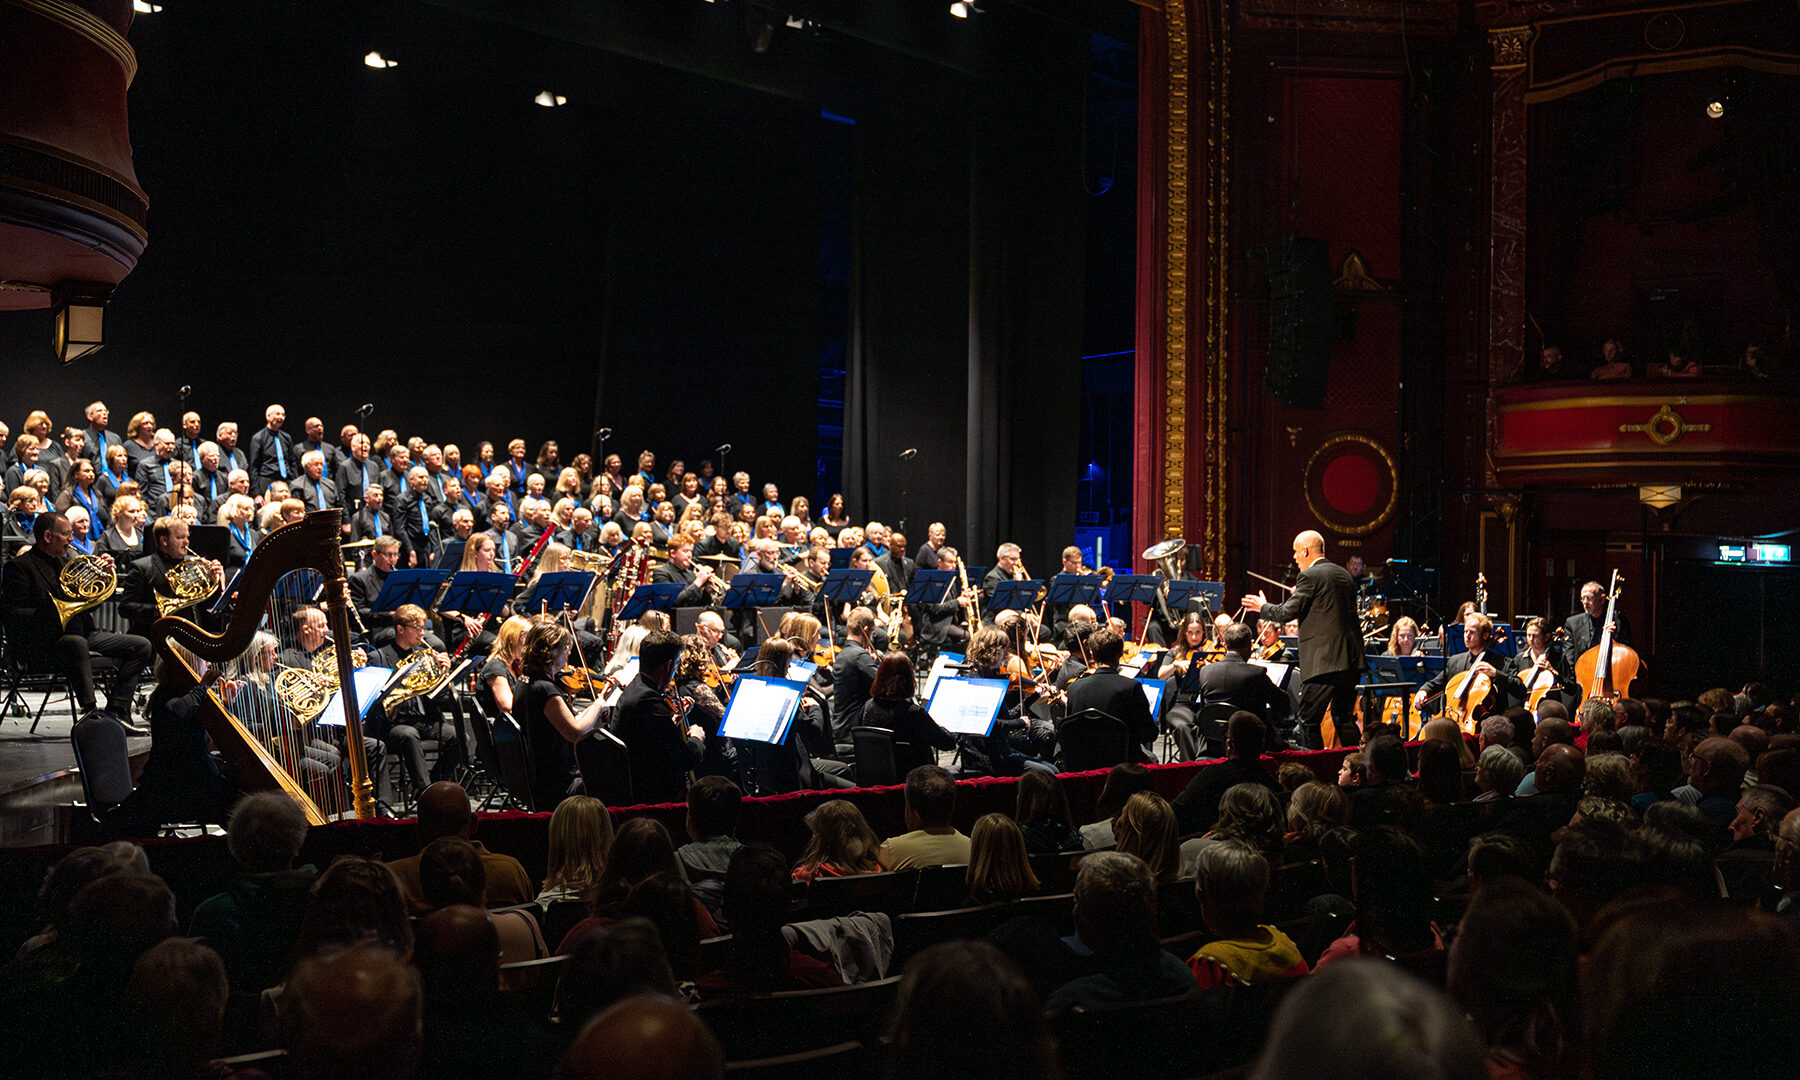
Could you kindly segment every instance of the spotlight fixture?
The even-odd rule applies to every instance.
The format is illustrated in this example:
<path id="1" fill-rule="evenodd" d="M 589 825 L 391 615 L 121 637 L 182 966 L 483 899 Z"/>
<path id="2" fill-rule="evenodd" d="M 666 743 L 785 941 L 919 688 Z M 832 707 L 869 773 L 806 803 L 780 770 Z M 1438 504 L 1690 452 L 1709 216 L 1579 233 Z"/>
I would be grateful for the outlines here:
<path id="1" fill-rule="evenodd" d="M 1707 116 L 1713 119 L 1721 119 L 1725 113 L 1725 106 L 1723 102 L 1719 100 L 1713 100 L 1707 105 L 1705 111 Z"/>
<path id="2" fill-rule="evenodd" d="M 59 360 L 67 364 L 98 351 L 104 344 L 103 326 L 105 306 L 110 289 L 105 286 L 84 287 L 75 286 L 59 288 L 53 292 L 54 319 L 53 346 Z"/>
<path id="3" fill-rule="evenodd" d="M 955 0 L 949 7 L 950 14 L 954 17 L 962 19 L 967 19 L 984 12 L 978 0 Z"/>
<path id="4" fill-rule="evenodd" d="M 564 95 L 554 94 L 546 89 L 537 93 L 533 99 L 535 104 L 545 107 L 557 107 L 567 104 L 567 99 Z"/>
<path id="5" fill-rule="evenodd" d="M 805 29 L 806 22 L 802 17 L 791 14 L 786 17 L 786 26 L 791 29 Z"/>
<path id="6" fill-rule="evenodd" d="M 133 0 L 132 8 L 135 13 L 142 14 L 151 14 L 163 11 L 163 5 L 155 3 L 147 2 L 147 0 Z"/>
<path id="7" fill-rule="evenodd" d="M 363 65 L 371 69 L 382 70 L 397 67 L 397 61 L 385 58 L 379 51 L 370 51 L 363 59 Z"/>

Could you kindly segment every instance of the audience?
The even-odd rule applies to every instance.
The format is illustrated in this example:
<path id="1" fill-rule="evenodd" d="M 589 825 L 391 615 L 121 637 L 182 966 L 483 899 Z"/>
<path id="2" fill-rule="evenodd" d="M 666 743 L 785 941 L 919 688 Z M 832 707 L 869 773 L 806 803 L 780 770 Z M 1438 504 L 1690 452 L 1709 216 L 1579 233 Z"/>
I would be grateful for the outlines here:
<path id="1" fill-rule="evenodd" d="M 966 876 L 967 906 L 1013 901 L 1039 891 L 1039 882 L 1030 865 L 1024 834 L 1014 819 L 1000 813 L 991 813 L 979 818 L 971 832 L 971 854 Z"/>
<path id="2" fill-rule="evenodd" d="M 1247 844 L 1236 840 L 1223 840 L 1206 848 L 1200 856 L 1195 889 L 1205 927 L 1215 938 L 1200 947 L 1187 963 L 1201 989 L 1230 984 L 1253 985 L 1307 975 L 1308 967 L 1295 943 L 1282 930 L 1261 923 L 1270 875 L 1269 864 L 1263 855 Z"/>
<path id="3" fill-rule="evenodd" d="M 881 842 L 856 805 L 846 800 L 837 799 L 823 803 L 806 815 L 805 821 L 810 833 L 808 846 L 793 870 L 793 881 L 804 884 L 818 877 L 839 877 L 881 872 L 882 866 L 876 854 Z"/>
<path id="4" fill-rule="evenodd" d="M 952 826 L 956 788 L 949 773 L 937 765 L 921 765 L 908 772 L 904 787 L 905 819 L 909 832 L 880 844 L 879 857 L 881 866 L 890 871 L 969 862 L 970 839 Z"/>
<path id="5" fill-rule="evenodd" d="M 1071 968 L 1079 973 L 1047 996 L 1045 1010 L 1054 1013 L 1079 1006 L 1164 998 L 1192 989 L 1195 981 L 1186 965 L 1160 947 L 1157 929 L 1157 886 L 1147 863 L 1133 855 L 1114 851 L 1093 853 L 1081 860 L 1074 892 L 1075 937 L 1064 942 L 1075 956 Z"/>

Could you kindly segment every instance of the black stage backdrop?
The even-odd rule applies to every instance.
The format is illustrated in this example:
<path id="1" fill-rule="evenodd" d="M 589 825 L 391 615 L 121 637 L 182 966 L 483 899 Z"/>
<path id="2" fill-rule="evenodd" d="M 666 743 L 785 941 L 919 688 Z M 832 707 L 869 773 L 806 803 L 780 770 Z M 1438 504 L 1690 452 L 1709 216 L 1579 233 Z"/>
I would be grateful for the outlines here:
<path id="1" fill-rule="evenodd" d="M 1047 572 L 1072 526 L 1083 280 L 1082 99 L 1087 33 L 1004 9 L 975 28 L 933 25 L 993 54 L 968 64 L 825 33 L 780 37 L 766 55 L 747 53 L 741 25 L 726 42 L 706 36 L 718 12 L 638 5 L 635 29 L 661 35 L 652 63 L 439 4 L 295 2 L 175 4 L 132 29 L 142 68 L 129 97 L 138 176 L 151 198 L 151 246 L 109 305 L 106 349 L 65 369 L 52 360 L 48 312 L 0 314 L 0 417 L 16 428 L 31 407 L 73 424 L 89 399 L 106 398 L 118 428 L 140 408 L 177 427 L 181 386 L 207 424 L 238 419 L 247 442 L 269 401 L 286 405 L 290 431 L 314 414 L 334 433 L 365 402 L 376 408 L 366 427 L 460 443 L 469 459 L 479 438 L 559 439 L 565 462 L 610 426 L 609 450 L 697 459 L 730 442 L 729 467 L 782 483 L 784 496 L 839 487 L 835 467 L 820 475 L 820 369 L 841 349 L 848 370 L 841 483 L 856 517 L 909 518 L 917 543 L 928 520 L 945 519 L 975 565 L 989 563 L 997 539 L 1019 539 Z M 570 96 L 564 109 L 528 103 L 544 87 Z M 360 65 L 372 47 L 400 62 L 385 72 Z M 838 206 L 853 224 L 833 229 Z"/>

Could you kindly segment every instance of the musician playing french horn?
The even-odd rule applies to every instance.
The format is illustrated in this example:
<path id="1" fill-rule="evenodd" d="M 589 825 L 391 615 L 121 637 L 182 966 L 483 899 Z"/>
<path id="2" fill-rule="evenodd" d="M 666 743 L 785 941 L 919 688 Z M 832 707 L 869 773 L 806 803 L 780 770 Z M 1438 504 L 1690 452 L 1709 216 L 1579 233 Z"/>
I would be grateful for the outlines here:
<path id="1" fill-rule="evenodd" d="M 371 653 L 369 664 L 403 673 L 400 681 L 370 705 L 362 728 L 367 735 L 381 739 L 391 753 L 398 755 L 417 791 L 423 791 L 433 780 L 449 776 L 459 758 L 454 747 L 455 734 L 429 690 L 419 692 L 429 680 L 405 673 L 438 670 L 448 673 L 447 657 L 430 649 L 425 640 L 427 614 L 416 604 L 403 604 L 393 612 L 393 640 Z M 441 743 L 436 770 L 429 769 L 422 744 L 428 740 Z M 385 770 L 381 771 L 382 783 L 387 783 Z"/>
<path id="2" fill-rule="evenodd" d="M 215 596 L 224 583 L 223 567 L 218 562 L 189 554 L 189 525 L 177 518 L 165 515 L 152 524 L 151 534 L 155 551 L 132 562 L 123 590 L 120 608 L 134 634 L 146 635 L 152 623 L 162 615 L 190 609 Z"/>
<path id="3" fill-rule="evenodd" d="M 96 708 L 95 684 L 89 658 L 96 654 L 117 660 L 120 667 L 106 706 L 134 734 L 148 734 L 148 730 L 131 725 L 131 701 L 151 661 L 151 643 L 141 636 L 97 631 L 92 617 L 81 605 L 94 606 L 112 594 L 117 572 L 110 555 L 86 556 L 68 577 L 75 578 L 76 594 L 71 596 L 64 570 L 74 562 L 68 554 L 74 531 L 61 512 L 39 513 L 33 528 L 33 545 L 6 562 L 1 593 L 4 597 L 6 633 L 13 652 L 29 669 L 60 671 L 68 675 L 77 703 L 84 713 Z M 56 603 L 60 600 L 69 613 L 66 623 Z"/>

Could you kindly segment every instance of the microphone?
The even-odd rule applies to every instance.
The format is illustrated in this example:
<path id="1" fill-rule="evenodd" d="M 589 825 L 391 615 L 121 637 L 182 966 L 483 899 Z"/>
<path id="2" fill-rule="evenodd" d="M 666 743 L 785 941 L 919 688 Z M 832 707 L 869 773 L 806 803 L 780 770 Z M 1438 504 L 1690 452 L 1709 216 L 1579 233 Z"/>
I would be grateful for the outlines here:
<path id="1" fill-rule="evenodd" d="M 358 408 L 356 411 L 359 418 L 365 418 L 373 413 L 374 407 L 372 404 L 366 403 Z"/>
<path id="2" fill-rule="evenodd" d="M 608 427 L 599 429 L 595 433 L 596 438 L 603 440 L 610 438 L 614 430 Z"/>
<path id="3" fill-rule="evenodd" d="M 899 460 L 909 460 L 917 456 L 918 452 L 917 448 L 908 448 L 899 455 Z"/>
<path id="4" fill-rule="evenodd" d="M 182 401 L 184 401 L 191 395 L 192 389 L 190 385 L 183 385 L 179 391 L 179 396 Z"/>
<path id="5" fill-rule="evenodd" d="M 729 453 L 732 449 L 732 445 L 727 443 L 715 448 L 715 453 Z"/>

